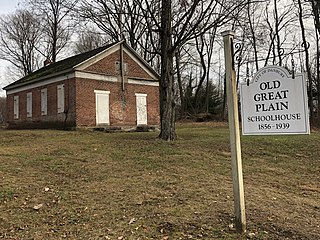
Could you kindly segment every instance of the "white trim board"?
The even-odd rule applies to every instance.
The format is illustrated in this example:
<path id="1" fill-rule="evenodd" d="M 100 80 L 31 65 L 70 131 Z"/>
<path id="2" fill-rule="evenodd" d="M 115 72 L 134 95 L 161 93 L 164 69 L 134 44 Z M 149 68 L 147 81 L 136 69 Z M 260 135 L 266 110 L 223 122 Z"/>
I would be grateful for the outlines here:
<path id="1" fill-rule="evenodd" d="M 159 82 L 149 81 L 150 80 L 146 80 L 130 79 L 129 77 L 128 82 L 130 84 L 136 84 L 140 85 L 153 86 L 157 86 L 157 87 L 159 86 Z"/>
<path id="2" fill-rule="evenodd" d="M 100 74 L 92 73 L 77 71 L 75 73 L 75 77 L 78 78 L 83 78 L 96 80 L 112 82 L 118 82 L 118 78 L 115 76 L 111 76 Z"/>
<path id="3" fill-rule="evenodd" d="M 63 76 L 60 76 L 52 78 L 46 80 L 33 83 L 19 87 L 9 90 L 7 90 L 7 95 L 17 93 L 23 91 L 28 90 L 39 87 L 43 87 L 43 86 L 47 85 L 61 81 L 76 77 L 75 76 L 74 72 Z"/>
<path id="4" fill-rule="evenodd" d="M 34 88 L 41 87 L 54 83 L 70 79 L 77 77 L 78 78 L 86 78 L 90 79 L 103 81 L 116 82 L 118 81 L 117 77 L 98 74 L 89 73 L 81 72 L 74 72 L 76 73 L 72 73 L 62 76 L 60 76 L 41 81 L 33 83 L 19 87 L 9 90 L 7 90 L 7 95 L 17 93 L 22 91 L 29 90 Z"/>

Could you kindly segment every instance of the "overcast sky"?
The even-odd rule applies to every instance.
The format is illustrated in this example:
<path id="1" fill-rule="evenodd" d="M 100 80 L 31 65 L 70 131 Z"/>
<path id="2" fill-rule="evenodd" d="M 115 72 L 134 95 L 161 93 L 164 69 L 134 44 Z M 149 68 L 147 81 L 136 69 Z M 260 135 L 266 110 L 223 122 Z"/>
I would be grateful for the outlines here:
<path id="1" fill-rule="evenodd" d="M 0 14 L 4 14 L 12 12 L 15 10 L 18 4 L 21 0 L 1 0 Z"/>
<path id="2" fill-rule="evenodd" d="M 21 3 L 21 0 L 1 0 L 0 5 L 1 3 L 0 11 L 0 15 L 7 14 L 14 12 L 17 8 L 20 1 Z M 9 83 L 4 79 L 4 73 L 5 69 L 8 64 L 6 61 L 0 60 L 0 96 L 2 96 L 6 93 L 1 89 Z"/>

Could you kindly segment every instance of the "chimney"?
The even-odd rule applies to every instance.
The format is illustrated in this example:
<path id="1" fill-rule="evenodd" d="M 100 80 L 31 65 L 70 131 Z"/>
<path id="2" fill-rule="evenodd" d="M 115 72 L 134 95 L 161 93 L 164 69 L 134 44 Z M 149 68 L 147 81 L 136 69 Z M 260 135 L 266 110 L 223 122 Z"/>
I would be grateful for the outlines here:
<path id="1" fill-rule="evenodd" d="M 52 63 L 52 62 L 48 57 L 44 62 L 44 66 L 46 66 Z"/>

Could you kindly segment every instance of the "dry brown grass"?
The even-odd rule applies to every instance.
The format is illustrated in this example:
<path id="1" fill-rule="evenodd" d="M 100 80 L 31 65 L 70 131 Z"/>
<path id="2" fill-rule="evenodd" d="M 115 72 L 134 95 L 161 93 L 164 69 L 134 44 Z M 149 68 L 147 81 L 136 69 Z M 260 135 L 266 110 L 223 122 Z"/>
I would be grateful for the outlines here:
<path id="1" fill-rule="evenodd" d="M 178 140 L 172 143 L 164 142 L 157 139 L 157 133 L 108 133 L 84 131 L 75 131 L 71 132 L 47 130 L 19 131 L 0 131 L 0 213 L 0 238 L 7 239 L 246 239 L 248 234 L 240 235 L 228 227 L 233 222 L 233 205 L 229 143 L 227 125 L 203 123 L 178 125 Z M 255 239 L 320 239 L 320 161 L 320 133 L 315 132 L 308 136 L 243 137 L 242 144 L 248 232 Z"/>

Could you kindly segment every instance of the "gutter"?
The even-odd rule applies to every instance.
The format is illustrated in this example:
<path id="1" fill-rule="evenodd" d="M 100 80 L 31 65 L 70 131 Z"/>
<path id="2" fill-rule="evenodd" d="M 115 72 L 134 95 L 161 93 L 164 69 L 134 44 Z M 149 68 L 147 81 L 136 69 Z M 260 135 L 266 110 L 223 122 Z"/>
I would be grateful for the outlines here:
<path id="1" fill-rule="evenodd" d="M 3 88 L 5 91 L 13 89 L 27 85 L 41 81 L 62 75 L 67 75 L 65 74 L 74 72 L 74 68 L 72 68 L 70 69 L 64 70 L 64 71 L 48 75 L 38 78 L 20 83 L 16 84 L 12 83 Z"/>

